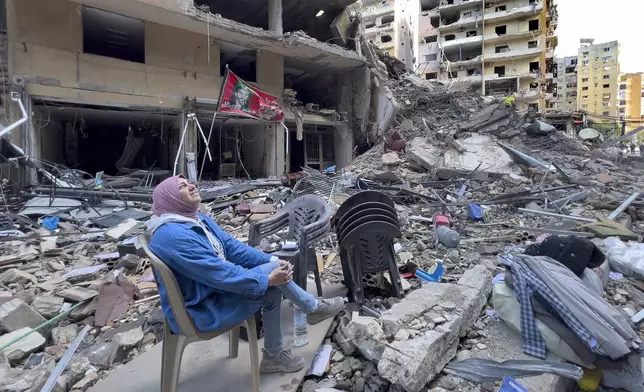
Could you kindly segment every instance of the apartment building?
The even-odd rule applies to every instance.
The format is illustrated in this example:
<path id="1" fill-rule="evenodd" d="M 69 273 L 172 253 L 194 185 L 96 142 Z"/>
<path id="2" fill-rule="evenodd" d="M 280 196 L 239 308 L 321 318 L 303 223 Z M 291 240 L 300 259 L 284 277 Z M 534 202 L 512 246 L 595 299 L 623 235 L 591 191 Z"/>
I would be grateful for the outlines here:
<path id="1" fill-rule="evenodd" d="M 556 83 L 556 95 L 548 107 L 558 111 L 567 112 L 572 112 L 577 110 L 577 56 L 568 56 L 563 58 L 556 58 L 556 75 L 555 79 Z"/>
<path id="2" fill-rule="evenodd" d="M 620 120 L 626 123 L 625 129 L 626 133 L 644 125 L 644 86 L 642 80 L 643 73 L 629 73 L 621 75 L 617 95 L 618 102 L 617 104 Z"/>
<path id="3" fill-rule="evenodd" d="M 204 173 L 211 178 L 245 175 L 245 170 L 256 176 L 278 176 L 306 165 L 323 169 L 331 165 L 343 166 L 351 162 L 355 135 L 366 128 L 371 96 L 366 59 L 336 37 L 329 27 L 355 0 L 267 0 L 258 5 L 255 1 L 244 0 L 234 3 L 204 0 L 0 0 L 0 13 L 6 27 L 3 31 L 7 43 L 2 50 L 3 78 L 9 81 L 2 100 L 9 113 L 3 126 L 27 118 L 6 137 L 36 163 L 60 164 L 90 172 L 104 171 L 115 175 L 115 164 L 121 157 L 129 162 L 131 168 L 173 170 L 173 163 L 178 161 L 178 172 L 186 172 L 187 152 L 194 152 L 199 163 L 206 162 Z M 313 109 L 298 115 L 285 108 L 285 124 L 263 123 L 258 120 L 213 116 L 226 67 L 248 82 L 283 100 L 285 88 L 295 92 L 298 101 Z M 36 183 L 35 171 L 28 168 L 21 181 Z M 127 140 L 134 140 L 140 148 L 136 154 L 130 153 Z M 206 133 L 214 128 L 212 139 L 207 141 L 200 135 L 198 124 Z M 25 109 L 21 109 L 10 93 L 19 98 Z M 207 148 L 213 159 L 205 159 Z"/>
<path id="4" fill-rule="evenodd" d="M 447 82 L 467 82 L 480 87 L 486 94 L 507 95 L 515 93 L 518 101 L 542 110 L 554 97 L 556 90 L 554 76 L 556 68 L 554 61 L 554 50 L 557 45 L 556 29 L 558 18 L 555 3 L 551 0 L 427 0 L 413 1 L 395 0 L 394 5 L 389 2 L 375 2 L 367 14 L 369 21 L 373 20 L 372 15 L 381 15 L 386 11 L 385 20 L 392 21 L 393 29 L 383 23 L 369 22 L 368 31 L 376 44 L 405 62 L 409 69 L 413 69 L 426 79 Z M 415 41 L 410 45 L 405 41 L 390 43 L 388 35 L 400 36 L 416 26 L 418 30 L 408 36 Z M 399 25 L 398 20 L 410 20 L 410 15 L 419 15 L 410 23 Z M 413 60 L 413 67 L 408 60 L 410 56 Z"/>
<path id="5" fill-rule="evenodd" d="M 618 106 L 617 89 L 620 75 L 619 54 L 620 45 L 617 41 L 595 44 L 593 39 L 581 39 L 578 52 L 577 77 L 577 109 L 595 115 L 598 121 L 610 122 L 615 120 L 618 116 Z"/>

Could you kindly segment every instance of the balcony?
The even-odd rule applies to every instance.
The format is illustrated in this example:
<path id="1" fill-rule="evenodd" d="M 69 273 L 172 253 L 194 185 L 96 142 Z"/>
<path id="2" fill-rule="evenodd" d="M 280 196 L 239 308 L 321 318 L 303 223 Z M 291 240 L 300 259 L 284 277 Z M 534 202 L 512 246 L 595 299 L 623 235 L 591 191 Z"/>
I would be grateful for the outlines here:
<path id="1" fill-rule="evenodd" d="M 526 38 L 531 38 L 542 33 L 540 28 L 538 31 L 528 31 L 518 32 L 507 34 L 502 35 L 494 34 L 487 34 L 485 37 L 485 42 L 488 43 L 504 42 Z"/>
<path id="2" fill-rule="evenodd" d="M 457 31 L 461 28 L 467 28 L 465 27 L 475 26 L 482 22 L 482 15 L 475 15 L 470 17 L 465 18 L 461 18 L 455 22 L 439 26 L 438 30 L 442 33 L 453 31 Z"/>
<path id="3" fill-rule="evenodd" d="M 465 37 L 453 40 L 445 41 L 443 36 L 441 44 L 444 49 L 456 47 L 463 45 L 464 46 L 470 46 L 474 47 L 476 46 L 480 46 L 483 39 L 483 35 L 477 35 L 479 36 Z"/>
<path id="4" fill-rule="evenodd" d="M 521 91 L 516 94 L 516 98 L 520 100 L 533 100 L 538 98 L 540 94 L 540 92 L 538 88 L 536 89 L 531 89 L 523 91 Z"/>
<path id="5" fill-rule="evenodd" d="M 446 60 L 441 63 L 441 69 L 446 70 L 449 66 L 450 70 L 453 67 L 469 67 L 481 65 L 482 60 L 482 56 L 477 56 L 477 57 L 467 60 L 456 60 L 452 61 Z"/>
<path id="6" fill-rule="evenodd" d="M 379 32 L 393 31 L 394 29 L 394 22 L 389 22 L 391 23 L 387 23 L 368 28 L 365 29 L 365 35 L 377 34 Z"/>
<path id="7" fill-rule="evenodd" d="M 369 6 L 366 6 L 362 8 L 361 12 L 364 17 L 370 17 L 374 16 L 375 17 L 389 14 L 390 13 L 394 13 L 394 4 L 392 0 L 391 2 L 384 4 L 377 4 Z"/>
<path id="8" fill-rule="evenodd" d="M 447 2 L 443 0 L 439 6 L 439 12 L 448 11 L 458 11 L 466 9 L 474 8 L 476 5 L 481 6 L 482 4 L 482 0 L 476 0 L 464 1 L 459 3 L 451 4 L 447 4 Z"/>
<path id="9" fill-rule="evenodd" d="M 503 61 L 522 58 L 534 57 L 540 55 L 542 50 L 541 48 L 530 48 L 532 49 L 516 50 L 512 50 L 505 52 L 486 55 L 485 60 L 487 61 Z"/>
<path id="10" fill-rule="evenodd" d="M 537 4 L 518 7 L 509 10 L 494 12 L 485 14 L 485 18 L 486 22 L 500 22 L 508 20 L 513 20 L 517 18 L 523 16 L 537 16 L 542 11 L 543 7 L 542 3 Z"/>

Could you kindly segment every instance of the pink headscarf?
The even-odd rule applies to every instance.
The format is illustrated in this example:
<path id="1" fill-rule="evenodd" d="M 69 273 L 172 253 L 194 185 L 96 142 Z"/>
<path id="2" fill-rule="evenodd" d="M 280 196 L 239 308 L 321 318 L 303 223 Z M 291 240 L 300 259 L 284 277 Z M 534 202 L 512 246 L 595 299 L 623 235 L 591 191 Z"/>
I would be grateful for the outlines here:
<path id="1" fill-rule="evenodd" d="M 153 191 L 153 200 L 152 211 L 154 215 L 159 216 L 168 213 L 181 215 L 190 218 L 196 218 L 198 207 L 199 206 L 187 203 L 181 199 L 179 188 L 179 180 L 183 176 L 174 176 L 168 178 L 160 183 Z"/>

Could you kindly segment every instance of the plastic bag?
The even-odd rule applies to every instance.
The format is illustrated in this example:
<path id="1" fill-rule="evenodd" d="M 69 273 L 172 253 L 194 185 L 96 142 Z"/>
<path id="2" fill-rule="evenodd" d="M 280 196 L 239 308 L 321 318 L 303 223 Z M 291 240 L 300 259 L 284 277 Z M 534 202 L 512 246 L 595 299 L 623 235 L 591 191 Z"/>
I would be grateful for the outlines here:
<path id="1" fill-rule="evenodd" d="M 616 237 L 609 237 L 604 240 L 604 245 L 607 247 L 606 256 L 609 261 L 612 270 L 618 271 L 627 276 L 632 276 L 636 278 L 644 280 L 644 244 L 632 242 L 626 243 Z"/>

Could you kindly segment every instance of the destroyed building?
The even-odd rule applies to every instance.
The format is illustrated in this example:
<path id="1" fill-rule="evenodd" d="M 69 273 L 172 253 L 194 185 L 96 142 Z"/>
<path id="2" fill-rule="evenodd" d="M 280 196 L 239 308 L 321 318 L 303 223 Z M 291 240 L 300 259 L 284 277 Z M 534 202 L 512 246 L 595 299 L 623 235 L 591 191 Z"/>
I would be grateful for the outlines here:
<path id="1" fill-rule="evenodd" d="M 306 165 L 321 169 L 335 165 L 341 167 L 352 161 L 355 135 L 365 130 L 371 91 L 365 56 L 347 48 L 350 41 L 348 15 L 344 14 L 348 1 L 309 1 L 298 4 L 272 2 L 259 8 L 246 2 L 231 3 L 183 0 L 160 1 L 138 0 L 119 1 L 83 0 L 22 1 L 2 0 L 3 37 L 6 43 L 2 51 L 5 86 L 3 100 L 7 124 L 27 119 L 5 135 L 40 167 L 41 163 L 60 164 L 89 172 L 103 171 L 107 174 L 134 168 L 171 170 L 178 153 L 178 172 L 186 173 L 184 151 L 195 152 L 198 163 L 203 160 L 207 147 L 188 113 L 194 113 L 204 133 L 208 134 L 226 66 L 245 80 L 278 97 L 285 105 L 285 126 L 221 116 L 215 120 L 209 147 L 213 159 L 206 164 L 203 178 L 245 176 L 245 171 L 256 177 L 279 175 L 297 170 Z M 37 184 L 36 169 L 27 167 L 22 174 L 22 183 Z M 187 127 L 186 148 L 178 151 L 182 130 Z M 18 99 L 25 109 L 23 116 Z"/>

